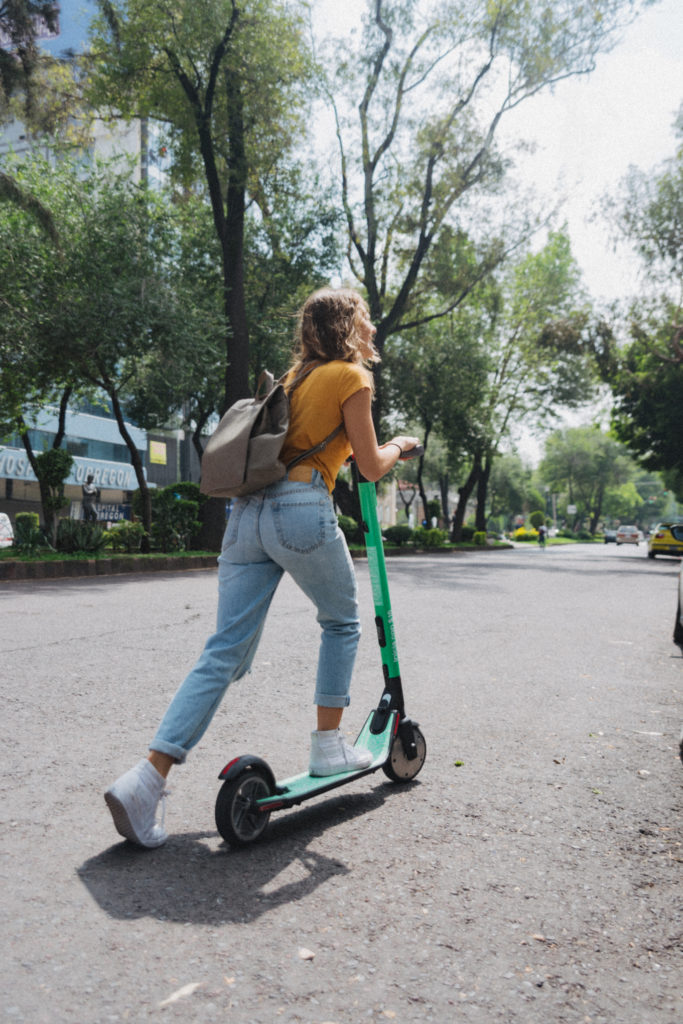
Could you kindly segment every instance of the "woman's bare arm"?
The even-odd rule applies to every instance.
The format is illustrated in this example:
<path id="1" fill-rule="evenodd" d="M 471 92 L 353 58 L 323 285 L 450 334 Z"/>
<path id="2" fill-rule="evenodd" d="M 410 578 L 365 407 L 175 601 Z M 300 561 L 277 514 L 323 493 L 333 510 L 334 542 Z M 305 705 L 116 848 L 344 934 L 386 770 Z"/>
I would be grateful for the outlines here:
<path id="1" fill-rule="evenodd" d="M 346 432 L 353 449 L 354 455 L 361 474 L 369 481 L 377 481 L 395 465 L 401 454 L 416 446 L 419 442 L 419 438 L 407 436 L 397 436 L 379 446 L 372 418 L 370 390 L 364 388 L 347 399 L 342 408 Z"/>

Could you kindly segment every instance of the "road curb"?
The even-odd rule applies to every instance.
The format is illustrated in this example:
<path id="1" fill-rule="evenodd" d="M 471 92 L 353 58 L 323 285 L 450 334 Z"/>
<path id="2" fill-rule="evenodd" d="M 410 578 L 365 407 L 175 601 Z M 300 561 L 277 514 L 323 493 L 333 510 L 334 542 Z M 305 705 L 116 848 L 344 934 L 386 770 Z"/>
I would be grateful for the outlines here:
<path id="1" fill-rule="evenodd" d="M 169 556 L 153 558 L 127 556 L 99 559 L 56 560 L 41 562 L 5 560 L 0 561 L 0 581 L 41 580 L 75 578 L 91 578 L 114 575 L 151 574 L 159 572 L 178 572 L 216 568 L 218 554 L 201 556 Z M 422 555 L 452 557 L 467 554 L 471 551 L 478 554 L 485 551 L 505 550 L 504 547 L 491 548 L 483 547 L 469 549 L 423 548 L 406 547 L 402 548 L 385 549 L 385 556 L 389 558 Z M 367 551 L 359 549 L 349 551 L 353 560 L 367 560 Z"/>
<path id="2" fill-rule="evenodd" d="M 133 556 L 99 559 L 57 560 L 41 562 L 0 561 L 0 581 L 57 579 L 72 578 L 89 578 L 114 575 L 149 574 L 160 572 L 174 572 L 214 568 L 217 564 L 217 554 L 206 556 L 170 556 L 155 558 L 140 558 Z"/>

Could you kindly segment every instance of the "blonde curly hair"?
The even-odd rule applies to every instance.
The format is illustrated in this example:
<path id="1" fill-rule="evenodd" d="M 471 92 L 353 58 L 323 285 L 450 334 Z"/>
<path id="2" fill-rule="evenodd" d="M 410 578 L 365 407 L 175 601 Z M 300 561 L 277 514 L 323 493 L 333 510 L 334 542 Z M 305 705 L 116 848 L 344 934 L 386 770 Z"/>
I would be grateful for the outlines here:
<path id="1" fill-rule="evenodd" d="M 366 301 L 353 289 L 324 287 L 311 294 L 299 312 L 294 360 L 290 373 L 297 373 L 309 362 L 339 360 L 358 363 L 379 361 L 379 356 L 368 358 L 363 355 L 364 342 L 358 331 L 361 320 L 370 316 Z"/>

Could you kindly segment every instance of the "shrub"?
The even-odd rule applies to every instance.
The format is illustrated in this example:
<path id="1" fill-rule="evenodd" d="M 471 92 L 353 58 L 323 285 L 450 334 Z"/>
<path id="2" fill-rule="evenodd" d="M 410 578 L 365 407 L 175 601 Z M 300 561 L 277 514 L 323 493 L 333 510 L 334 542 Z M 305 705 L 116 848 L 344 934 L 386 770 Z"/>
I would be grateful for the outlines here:
<path id="1" fill-rule="evenodd" d="M 143 524 L 139 522 L 134 522 L 122 521 L 111 528 L 106 535 L 106 543 L 116 552 L 122 552 L 133 553 L 139 551 L 145 533 Z"/>
<path id="2" fill-rule="evenodd" d="M 384 536 L 388 543 L 400 546 L 410 541 L 413 535 L 413 530 L 408 524 L 399 524 L 387 528 L 384 532 Z"/>
<path id="3" fill-rule="evenodd" d="M 201 492 L 198 484 L 188 481 L 181 481 L 166 489 L 171 490 L 178 498 L 197 502 L 199 509 L 209 497 Z"/>
<path id="4" fill-rule="evenodd" d="M 521 527 L 514 531 L 513 538 L 516 541 L 533 541 L 538 539 L 538 532 L 533 529 L 528 531 L 525 527 Z"/>
<path id="5" fill-rule="evenodd" d="M 193 486 L 176 484 L 161 489 L 153 495 L 152 506 L 152 539 L 153 545 L 165 552 L 183 550 L 187 549 L 193 536 L 199 531 L 201 525 L 197 517 L 200 502 L 182 497 L 179 488 Z"/>
<path id="6" fill-rule="evenodd" d="M 563 528 L 558 531 L 557 536 L 568 539 L 576 539 L 577 534 L 576 536 L 575 532 L 568 528 Z"/>
<path id="7" fill-rule="evenodd" d="M 447 531 L 436 528 L 427 529 L 422 526 L 414 531 L 412 540 L 415 545 L 420 547 L 433 548 L 442 546 L 448 541 L 448 535 Z"/>
<path id="8" fill-rule="evenodd" d="M 14 536 L 14 546 L 16 550 L 26 554 L 32 554 L 40 547 L 45 545 L 44 535 L 40 527 L 39 515 L 34 512 L 18 512 L 15 517 Z"/>
<path id="9" fill-rule="evenodd" d="M 337 517 L 338 524 L 347 541 L 347 542 L 360 543 L 362 536 L 362 532 L 357 521 L 352 517 L 340 514 Z"/>
<path id="10" fill-rule="evenodd" d="M 477 546 L 486 546 L 487 542 L 487 535 L 485 531 L 476 531 L 473 536 L 473 543 Z"/>
<path id="11" fill-rule="evenodd" d="M 461 532 L 461 541 L 472 541 L 475 531 L 473 527 L 467 526 L 463 526 Z"/>
<path id="12" fill-rule="evenodd" d="M 192 545 L 195 535 L 199 533 L 201 524 L 197 518 L 199 509 L 208 498 L 199 491 L 199 485 L 188 481 L 181 481 L 163 488 L 150 490 L 152 521 L 152 544 L 163 551 L 176 550 L 184 550 Z M 133 494 L 132 511 L 136 520 L 141 520 L 143 513 L 141 493 L 138 488 Z M 178 505 L 183 502 L 190 502 L 194 509 L 186 505 Z"/>
<path id="13" fill-rule="evenodd" d="M 57 528 L 55 546 L 57 550 L 69 554 L 78 552 L 95 553 L 103 548 L 106 544 L 106 536 L 102 527 L 95 523 L 76 520 L 68 518 L 59 519 Z"/>
<path id="14" fill-rule="evenodd" d="M 584 529 L 580 529 L 576 535 L 577 539 L 582 540 L 592 540 L 593 538 L 592 534 L 588 530 Z"/>
<path id="15" fill-rule="evenodd" d="M 529 517 L 529 522 L 537 531 L 539 527 L 545 523 L 545 516 L 544 512 L 540 510 L 536 510 L 531 513 Z"/>

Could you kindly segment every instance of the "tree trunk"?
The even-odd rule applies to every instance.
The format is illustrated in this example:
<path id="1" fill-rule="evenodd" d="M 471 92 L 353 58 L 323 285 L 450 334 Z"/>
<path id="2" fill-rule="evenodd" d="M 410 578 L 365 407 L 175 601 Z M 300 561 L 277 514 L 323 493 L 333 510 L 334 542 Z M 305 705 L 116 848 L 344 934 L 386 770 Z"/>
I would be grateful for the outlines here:
<path id="1" fill-rule="evenodd" d="M 465 483 L 458 490 L 459 499 L 457 508 L 453 517 L 451 539 L 454 542 L 459 542 L 462 538 L 462 530 L 468 502 L 477 480 L 481 467 L 481 457 L 480 453 L 475 453 L 473 464 Z"/>
<path id="2" fill-rule="evenodd" d="M 226 498 L 209 498 L 201 505 L 198 514 L 201 525 L 197 540 L 200 548 L 207 551 L 217 552 L 221 550 L 222 540 L 226 524 Z"/>
<path id="3" fill-rule="evenodd" d="M 424 488 L 423 477 L 424 455 L 418 458 L 417 477 L 417 485 L 422 505 L 423 511 L 422 522 L 417 524 L 418 528 L 424 522 L 426 529 L 430 526 L 429 518 L 428 499 Z"/>
<path id="4" fill-rule="evenodd" d="M 229 134 L 228 179 L 226 195 L 226 215 L 221 242 L 222 246 L 225 311 L 228 328 L 226 344 L 225 392 L 223 412 L 237 400 L 249 396 L 249 340 L 244 289 L 244 242 L 247 163 L 243 114 L 243 101 L 239 73 L 226 68 L 225 78 L 229 116 Z"/>
<path id="5" fill-rule="evenodd" d="M 112 401 L 112 407 L 120 433 L 128 449 L 140 491 L 143 511 L 143 524 L 145 531 L 140 550 L 144 553 L 148 553 L 150 549 L 151 527 L 152 520 L 151 509 L 151 498 L 145 475 L 143 463 L 138 450 L 126 427 L 123 414 L 115 388 L 111 385 L 104 381 L 103 386 Z"/>
<path id="6" fill-rule="evenodd" d="M 39 485 L 42 517 L 42 527 L 46 534 L 50 524 L 49 502 L 50 494 L 49 489 L 41 478 L 39 469 L 28 433 L 28 428 L 24 423 L 24 429 L 20 431 L 21 441 L 32 469 Z"/>
<path id="7" fill-rule="evenodd" d="M 403 506 L 403 508 L 407 521 L 410 517 L 410 508 L 417 492 L 417 488 L 412 488 L 410 492 L 410 496 L 407 501 L 404 495 L 405 495 L 405 491 L 398 486 L 398 494 Z"/>
<path id="8" fill-rule="evenodd" d="M 451 520 L 448 502 L 449 482 L 449 473 L 444 473 L 439 475 L 438 481 L 441 500 L 442 514 L 445 530 L 449 530 Z"/>
<path id="9" fill-rule="evenodd" d="M 37 479 L 39 486 L 42 516 L 43 520 L 42 526 L 46 534 L 49 528 L 53 539 L 53 545 L 56 535 L 56 515 L 51 508 L 51 502 L 52 494 L 49 487 L 41 477 L 40 470 L 28 434 L 28 428 L 22 418 L 19 425 L 21 441 L 32 469 Z M 52 443 L 52 448 L 59 448 L 65 436 L 65 421 L 68 404 L 73 388 L 69 386 L 64 389 L 61 398 L 58 419 L 58 428 Z"/>
<path id="10" fill-rule="evenodd" d="M 362 517 L 359 496 L 356 488 L 351 486 L 348 482 L 342 479 L 337 479 L 332 494 L 335 505 L 340 509 L 341 514 L 353 518 L 356 522 L 360 524 Z"/>
<path id="11" fill-rule="evenodd" d="M 226 319 L 226 356 L 223 403 L 219 411 L 222 415 L 234 402 L 249 395 L 249 338 L 244 289 L 244 240 L 247 167 L 241 86 L 238 72 L 226 68 L 225 79 L 229 118 L 228 144 L 229 148 L 225 219 L 215 216 L 216 227 L 220 227 L 225 315 Z M 202 524 L 198 541 L 205 550 L 220 551 L 226 522 L 224 499 L 211 498 L 203 504 L 200 516 Z M 218 193 L 218 180 L 209 178 L 209 183 Z M 221 201 L 218 194 L 211 197 L 215 207 Z"/>

